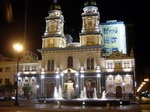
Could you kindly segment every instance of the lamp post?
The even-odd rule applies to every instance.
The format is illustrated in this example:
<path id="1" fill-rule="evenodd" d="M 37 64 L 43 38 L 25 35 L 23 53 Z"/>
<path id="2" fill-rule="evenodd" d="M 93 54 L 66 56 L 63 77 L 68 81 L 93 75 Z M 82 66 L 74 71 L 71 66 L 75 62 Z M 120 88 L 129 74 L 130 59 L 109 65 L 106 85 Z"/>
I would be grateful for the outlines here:
<path id="1" fill-rule="evenodd" d="M 19 106 L 18 99 L 18 77 L 19 63 L 19 54 L 18 53 L 22 51 L 23 49 L 22 45 L 20 44 L 14 44 L 13 47 L 15 51 L 17 51 L 17 69 L 16 67 L 17 71 L 16 69 L 15 81 L 15 85 L 16 91 L 15 96 L 16 94 L 15 98 L 15 101 L 14 106 Z"/>

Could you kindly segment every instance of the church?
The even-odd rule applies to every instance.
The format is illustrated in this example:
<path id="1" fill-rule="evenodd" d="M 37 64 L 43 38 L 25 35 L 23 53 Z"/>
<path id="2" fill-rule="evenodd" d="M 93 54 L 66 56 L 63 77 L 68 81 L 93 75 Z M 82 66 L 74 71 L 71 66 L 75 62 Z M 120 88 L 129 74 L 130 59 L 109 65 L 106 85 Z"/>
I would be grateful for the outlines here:
<path id="1" fill-rule="evenodd" d="M 37 49 L 38 52 L 41 53 L 41 60 L 38 60 L 37 55 L 33 53 L 29 53 L 25 55 L 20 59 L 19 64 L 18 89 L 18 94 L 24 94 L 28 91 L 22 88 L 30 87 L 30 92 L 38 96 L 38 98 L 54 98 L 54 92 L 55 88 L 61 87 L 62 91 L 62 98 L 67 99 L 69 94 L 70 98 L 79 98 L 82 90 L 86 89 L 87 98 L 93 98 L 94 91 L 96 88 L 96 93 L 99 99 L 102 97 L 102 92 L 105 91 L 107 98 L 119 98 L 128 97 L 129 93 L 135 93 L 135 61 L 134 57 L 133 50 L 131 50 L 129 56 L 126 52 L 126 42 L 124 24 L 123 22 L 112 21 L 108 21 L 102 24 L 100 22 L 100 15 L 99 10 L 95 1 L 93 0 L 87 0 L 84 4 L 83 11 L 81 15 L 82 21 L 82 26 L 81 31 L 79 34 L 79 42 L 73 42 L 73 38 L 68 34 L 64 34 L 64 25 L 65 23 L 63 13 L 59 4 L 54 2 L 49 9 L 48 15 L 45 19 L 46 25 L 44 34 L 42 38 L 42 45 L 41 49 Z M 0 73 L 4 74 L 5 70 L 9 71 L 13 74 L 10 79 L 13 83 L 16 70 L 16 68 L 12 66 L 15 65 L 15 61 L 11 61 L 7 62 L 3 60 L 4 61 L 0 61 Z M 3 83 L 5 79 L 7 79 L 11 76 L 7 75 L 0 75 L 1 82 Z"/>

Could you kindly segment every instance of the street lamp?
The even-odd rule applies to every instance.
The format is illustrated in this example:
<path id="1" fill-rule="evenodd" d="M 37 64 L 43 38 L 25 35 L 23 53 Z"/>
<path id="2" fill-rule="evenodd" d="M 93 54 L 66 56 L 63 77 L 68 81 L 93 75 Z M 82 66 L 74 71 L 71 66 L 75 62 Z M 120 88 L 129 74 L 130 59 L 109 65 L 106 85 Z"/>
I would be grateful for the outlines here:
<path id="1" fill-rule="evenodd" d="M 148 82 L 150 80 L 147 78 L 143 80 L 146 82 Z"/>
<path id="2" fill-rule="evenodd" d="M 23 46 L 22 45 L 17 43 L 18 44 L 14 44 L 13 47 L 15 51 L 17 51 L 17 66 L 16 75 L 15 80 L 16 78 L 15 82 L 16 94 L 15 93 L 16 97 L 15 95 L 15 101 L 14 106 L 19 106 L 18 99 L 18 76 L 19 62 L 19 54 L 18 53 L 22 51 L 23 50 Z"/>

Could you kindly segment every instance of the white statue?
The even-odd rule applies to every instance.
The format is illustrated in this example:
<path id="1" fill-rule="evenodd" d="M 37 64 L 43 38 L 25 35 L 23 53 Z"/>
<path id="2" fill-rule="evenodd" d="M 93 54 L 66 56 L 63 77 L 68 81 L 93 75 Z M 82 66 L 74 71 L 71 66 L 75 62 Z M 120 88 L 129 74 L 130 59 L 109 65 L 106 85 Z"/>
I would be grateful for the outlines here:
<path id="1" fill-rule="evenodd" d="M 105 89 L 102 93 L 102 99 L 105 99 L 106 98 L 106 94 Z"/>

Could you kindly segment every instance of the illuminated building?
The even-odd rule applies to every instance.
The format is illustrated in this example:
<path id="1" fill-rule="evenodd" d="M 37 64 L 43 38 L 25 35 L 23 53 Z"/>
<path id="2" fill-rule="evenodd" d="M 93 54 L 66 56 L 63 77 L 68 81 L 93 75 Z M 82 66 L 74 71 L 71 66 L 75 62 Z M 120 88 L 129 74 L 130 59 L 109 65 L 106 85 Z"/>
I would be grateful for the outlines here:
<path id="1" fill-rule="evenodd" d="M 102 36 L 103 32 L 101 32 L 99 27 L 100 23 L 100 14 L 95 1 L 93 0 L 92 1 L 88 0 L 84 5 L 83 12 L 81 15 L 82 19 L 82 25 L 79 42 L 73 42 L 73 37 L 64 34 L 64 28 L 65 20 L 59 4 L 55 3 L 52 4 L 48 13 L 48 15 L 45 19 L 46 23 L 46 26 L 44 34 L 42 38 L 42 48 L 37 50 L 41 53 L 42 59 L 38 60 L 37 56 L 33 53 L 29 53 L 23 57 L 20 61 L 19 68 L 20 76 L 18 81 L 19 85 L 19 93 L 25 92 L 21 88 L 25 86 L 31 86 L 30 92 L 37 94 L 38 93 L 39 97 L 54 98 L 54 88 L 61 86 L 64 98 L 66 98 L 68 94 L 71 94 L 71 98 L 77 98 L 82 90 L 86 87 L 87 93 L 87 97 L 93 97 L 94 88 L 96 88 L 97 94 L 100 98 L 102 93 L 105 89 L 107 97 L 122 98 L 123 94 L 134 93 L 134 81 L 135 83 L 134 74 L 134 55 L 132 49 L 129 56 L 126 54 L 125 37 L 124 35 L 123 40 L 125 41 L 117 41 L 119 45 L 118 50 L 114 50 L 109 56 L 103 56 L 105 46 L 104 41 Z M 121 32 L 119 36 L 118 34 L 118 38 L 126 33 L 120 29 L 119 25 L 116 30 Z M 124 42 L 123 44 L 119 42 Z M 0 64 L 0 69 L 2 66 Z M 113 39 L 114 41 L 117 39 Z"/>

